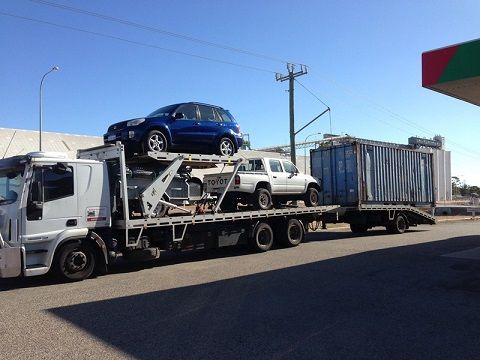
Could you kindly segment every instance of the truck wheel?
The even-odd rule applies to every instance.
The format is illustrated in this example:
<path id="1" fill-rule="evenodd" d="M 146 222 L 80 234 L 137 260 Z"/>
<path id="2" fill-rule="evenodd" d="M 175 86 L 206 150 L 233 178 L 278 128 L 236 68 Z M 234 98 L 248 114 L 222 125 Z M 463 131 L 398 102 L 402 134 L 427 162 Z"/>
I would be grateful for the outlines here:
<path id="1" fill-rule="evenodd" d="M 261 222 L 255 227 L 253 235 L 251 239 L 251 246 L 255 252 L 266 252 L 272 247 L 273 243 L 273 231 L 269 224 Z"/>
<path id="2" fill-rule="evenodd" d="M 161 131 L 157 130 L 154 130 L 150 131 L 145 140 L 145 147 L 146 151 L 152 151 L 163 152 L 167 151 L 167 140 L 165 136 Z"/>
<path id="3" fill-rule="evenodd" d="M 300 244 L 304 240 L 305 234 L 304 228 L 302 224 L 299 220 L 295 219 L 289 219 L 284 228 L 280 238 L 282 245 L 289 247 L 294 247 Z"/>
<path id="4" fill-rule="evenodd" d="M 70 282 L 83 280 L 91 276 L 95 268 L 96 259 L 95 256 L 95 250 L 89 245 L 84 242 L 77 242 L 73 243 L 70 243 L 63 246 L 59 249 L 54 259 L 54 271 L 58 277 L 65 281 L 70 281 Z"/>
<path id="5" fill-rule="evenodd" d="M 253 201 L 254 208 L 260 210 L 269 210 L 272 206 L 272 199 L 270 193 L 267 189 L 263 188 L 258 188 L 255 192 L 254 194 Z"/>
<path id="6" fill-rule="evenodd" d="M 220 139 L 218 146 L 218 154 L 224 156 L 230 156 L 234 155 L 235 151 L 235 147 L 233 143 L 229 138 L 224 137 Z"/>
<path id="7" fill-rule="evenodd" d="M 408 226 L 407 222 L 404 216 L 402 215 L 397 215 L 393 221 L 393 222 L 386 226 L 386 228 L 389 233 L 396 234 L 401 234 L 405 232 Z"/>
<path id="8" fill-rule="evenodd" d="M 309 187 L 311 188 L 308 188 L 306 193 L 305 195 L 305 199 L 304 201 L 306 206 L 309 207 L 318 206 L 319 200 L 319 195 L 318 190 L 313 187 Z"/>
<path id="9" fill-rule="evenodd" d="M 368 226 L 365 224 L 350 224 L 350 228 L 353 233 L 363 233 L 368 231 Z"/>

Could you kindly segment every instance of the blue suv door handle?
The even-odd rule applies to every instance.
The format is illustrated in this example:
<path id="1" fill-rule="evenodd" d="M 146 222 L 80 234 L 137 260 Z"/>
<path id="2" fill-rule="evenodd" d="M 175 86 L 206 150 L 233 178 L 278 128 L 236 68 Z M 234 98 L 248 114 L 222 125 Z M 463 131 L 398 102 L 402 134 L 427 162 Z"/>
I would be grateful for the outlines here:
<path id="1" fill-rule="evenodd" d="M 195 122 L 195 123 L 193 124 L 197 126 L 201 124 L 199 122 Z"/>

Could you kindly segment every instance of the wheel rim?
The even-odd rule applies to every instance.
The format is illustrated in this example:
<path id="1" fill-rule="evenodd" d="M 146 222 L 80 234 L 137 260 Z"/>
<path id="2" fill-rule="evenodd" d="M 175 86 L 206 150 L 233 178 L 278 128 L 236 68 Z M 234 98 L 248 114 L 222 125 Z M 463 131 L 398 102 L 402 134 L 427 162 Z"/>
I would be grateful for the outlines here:
<path id="1" fill-rule="evenodd" d="M 259 197 L 259 203 L 261 207 L 268 207 L 269 203 L 269 198 L 267 194 L 265 193 L 261 193 Z"/>
<path id="2" fill-rule="evenodd" d="M 397 227 L 399 231 L 404 232 L 406 229 L 406 223 L 404 218 L 403 217 L 399 217 L 399 219 L 397 221 Z"/>
<path id="3" fill-rule="evenodd" d="M 153 134 L 148 140 L 148 145 L 150 150 L 155 151 L 163 151 L 165 148 L 165 141 L 162 135 L 158 134 Z"/>
<path id="4" fill-rule="evenodd" d="M 88 262 L 88 258 L 86 254 L 82 251 L 78 250 L 75 250 L 68 254 L 68 255 L 65 260 L 65 270 L 69 273 L 75 273 L 84 270 L 87 266 Z"/>
<path id="5" fill-rule="evenodd" d="M 228 156 L 233 155 L 233 151 L 234 151 L 233 147 L 233 143 L 229 140 L 225 139 L 221 141 L 220 146 L 220 151 L 222 155 Z"/>
<path id="6" fill-rule="evenodd" d="M 310 194 L 310 201 L 312 204 L 316 204 L 318 201 L 318 196 L 316 192 L 314 191 L 313 190 Z"/>

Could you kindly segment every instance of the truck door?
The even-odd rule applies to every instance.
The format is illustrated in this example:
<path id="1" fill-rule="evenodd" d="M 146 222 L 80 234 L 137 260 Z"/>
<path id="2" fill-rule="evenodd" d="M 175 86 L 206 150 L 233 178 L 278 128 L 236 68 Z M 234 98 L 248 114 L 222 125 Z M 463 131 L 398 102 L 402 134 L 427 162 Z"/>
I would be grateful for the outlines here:
<path id="1" fill-rule="evenodd" d="M 43 243 L 55 240 L 63 230 L 76 228 L 79 219 L 77 207 L 76 187 L 76 183 L 74 175 L 76 168 L 76 164 L 59 164 L 52 165 L 34 166 L 31 180 L 25 206 L 22 211 L 22 224 L 25 228 L 22 232 L 22 243 Z"/>
<path id="2" fill-rule="evenodd" d="M 286 192 L 290 194 L 300 194 L 304 192 L 306 186 L 305 182 L 305 178 L 303 174 L 299 175 L 299 171 L 292 162 L 286 160 L 282 160 L 282 162 L 284 169 L 287 174 L 286 181 Z"/>
<path id="3" fill-rule="evenodd" d="M 270 173 L 272 192 L 278 194 L 286 192 L 286 186 L 287 174 L 283 170 L 280 160 L 272 159 L 268 160 L 269 164 L 268 165 L 270 169 Z"/>

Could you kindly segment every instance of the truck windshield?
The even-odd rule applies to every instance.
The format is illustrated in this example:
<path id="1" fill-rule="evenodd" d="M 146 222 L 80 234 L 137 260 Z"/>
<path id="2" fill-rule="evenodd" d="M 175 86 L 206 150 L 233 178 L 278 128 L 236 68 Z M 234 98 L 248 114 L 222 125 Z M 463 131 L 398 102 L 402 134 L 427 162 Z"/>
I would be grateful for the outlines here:
<path id="1" fill-rule="evenodd" d="M 4 205 L 14 203 L 18 197 L 21 192 L 21 188 L 23 183 L 23 169 L 13 169 L 11 170 L 4 170 L 0 171 L 0 205 Z"/>

